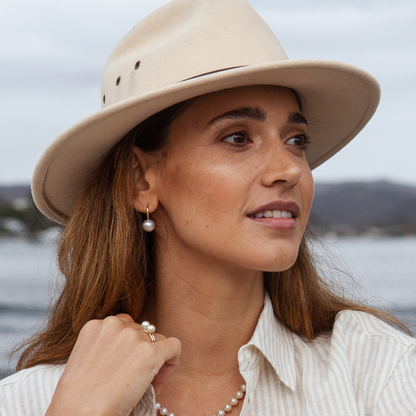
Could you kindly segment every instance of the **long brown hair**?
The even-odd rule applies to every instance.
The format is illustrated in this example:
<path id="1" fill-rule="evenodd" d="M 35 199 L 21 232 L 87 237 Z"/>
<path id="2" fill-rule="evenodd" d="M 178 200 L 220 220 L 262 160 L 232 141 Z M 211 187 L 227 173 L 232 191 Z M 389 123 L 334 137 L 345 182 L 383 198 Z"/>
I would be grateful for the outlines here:
<path id="1" fill-rule="evenodd" d="M 155 243 L 153 233 L 145 233 L 141 226 L 143 218 L 131 205 L 134 184 L 131 159 L 133 145 L 139 146 L 142 150 L 150 152 L 162 151 L 166 148 L 169 128 L 175 118 L 188 107 L 189 101 L 173 106 L 151 117 L 140 124 L 115 146 L 98 168 L 86 182 L 69 223 L 62 233 L 59 245 L 58 258 L 59 268 L 65 280 L 63 289 L 49 312 L 49 317 L 44 329 L 19 347 L 16 351 L 23 350 L 17 365 L 17 370 L 47 363 L 62 363 L 68 359 L 81 329 L 88 321 L 122 313 L 130 314 L 137 322 L 147 298 L 152 295 L 154 279 L 153 254 Z M 294 265 L 285 272 L 264 272 L 265 287 L 271 297 L 276 317 L 298 335 L 311 339 L 332 329 L 337 313 L 347 309 L 367 312 L 377 316 L 409 332 L 400 321 L 386 313 L 349 300 L 335 293 L 326 281 L 320 277 L 304 237 L 301 243 L 298 257 Z"/>

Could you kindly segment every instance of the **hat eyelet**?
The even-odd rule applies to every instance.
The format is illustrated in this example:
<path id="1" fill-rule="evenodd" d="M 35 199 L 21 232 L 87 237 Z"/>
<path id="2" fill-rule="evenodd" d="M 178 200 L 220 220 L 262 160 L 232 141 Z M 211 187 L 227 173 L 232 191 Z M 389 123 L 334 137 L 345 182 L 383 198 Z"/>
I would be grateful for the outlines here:
<path id="1" fill-rule="evenodd" d="M 103 103 L 104 105 L 106 101 L 106 97 L 104 94 L 103 96 Z"/>
<path id="2" fill-rule="evenodd" d="M 141 64 L 141 62 L 139 59 L 135 64 L 134 68 L 135 68 L 136 71 L 140 66 Z"/>
<path id="3" fill-rule="evenodd" d="M 118 86 L 119 85 L 121 80 L 121 76 L 119 76 L 116 81 L 116 85 Z"/>

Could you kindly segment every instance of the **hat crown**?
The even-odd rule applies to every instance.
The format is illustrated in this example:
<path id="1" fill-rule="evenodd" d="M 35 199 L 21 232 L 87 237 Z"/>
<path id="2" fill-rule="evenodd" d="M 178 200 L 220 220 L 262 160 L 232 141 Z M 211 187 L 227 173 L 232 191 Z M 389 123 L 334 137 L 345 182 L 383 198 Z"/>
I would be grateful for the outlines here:
<path id="1" fill-rule="evenodd" d="M 141 94 L 209 73 L 244 66 L 289 59 L 272 31 L 246 0 L 173 0 L 141 21 L 121 40 L 112 53 L 107 63 L 102 82 L 102 106 L 105 107 Z"/>

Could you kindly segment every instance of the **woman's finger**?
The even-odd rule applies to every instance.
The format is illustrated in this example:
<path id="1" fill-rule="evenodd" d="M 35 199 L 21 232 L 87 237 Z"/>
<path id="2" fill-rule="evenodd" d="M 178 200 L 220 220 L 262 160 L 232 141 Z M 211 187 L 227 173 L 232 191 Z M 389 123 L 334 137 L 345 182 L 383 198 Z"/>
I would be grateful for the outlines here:
<path id="1" fill-rule="evenodd" d="M 163 337 L 163 335 L 158 334 L 156 335 L 162 339 L 154 344 L 154 348 L 159 351 L 163 356 L 164 362 L 168 365 L 175 366 L 179 363 L 181 351 L 181 343 L 178 339 L 173 337 L 167 338 Z"/>
<path id="2" fill-rule="evenodd" d="M 119 319 L 123 322 L 129 326 L 137 329 L 138 330 L 143 331 L 141 324 L 136 323 L 131 316 L 127 314 L 121 313 L 114 316 Z M 161 340 L 166 339 L 163 335 L 155 333 L 153 333 L 153 335 L 156 339 L 156 341 L 160 341 Z M 142 338 L 146 341 L 152 342 L 150 336 L 145 333 L 144 333 Z"/>
<path id="3" fill-rule="evenodd" d="M 150 338 L 142 329 L 141 325 L 134 322 L 129 315 L 121 314 L 117 316 L 111 316 L 101 320 L 90 321 L 85 325 L 80 334 L 55 392 L 48 415 L 64 414 L 67 409 L 72 409 L 75 415 L 79 409 L 88 409 L 99 408 L 100 403 L 106 403 L 106 409 L 113 415 L 128 415 L 140 399 L 152 381 L 161 373 L 160 377 L 156 381 L 158 390 L 179 362 L 181 347 L 179 340 L 172 338 L 166 339 L 162 334 L 155 334 L 156 342 L 151 342 Z M 77 397 L 77 403 L 73 402 L 73 397 Z"/>
<path id="4" fill-rule="evenodd" d="M 123 313 L 122 313 L 115 315 L 115 316 L 124 322 L 129 323 L 135 323 L 135 322 L 131 316 L 127 314 Z"/>
<path id="5" fill-rule="evenodd" d="M 155 376 L 152 382 L 156 397 L 158 396 L 163 386 L 163 385 L 172 374 L 175 371 L 176 367 L 180 360 L 181 348 L 181 344 L 179 340 L 175 338 L 169 338 L 158 344 L 160 345 L 155 344 L 155 347 L 158 348 L 162 346 L 165 359 L 164 363 Z"/>

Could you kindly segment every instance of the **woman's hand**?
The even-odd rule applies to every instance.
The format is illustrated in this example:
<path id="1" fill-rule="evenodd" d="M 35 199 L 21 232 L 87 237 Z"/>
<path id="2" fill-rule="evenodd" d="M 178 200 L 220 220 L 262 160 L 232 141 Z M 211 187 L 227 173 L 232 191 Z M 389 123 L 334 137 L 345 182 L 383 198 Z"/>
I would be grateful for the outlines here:
<path id="1" fill-rule="evenodd" d="M 46 416 L 68 416 L 95 415 L 128 416 L 152 382 L 157 393 L 166 379 L 174 370 L 179 361 L 181 346 L 180 341 L 175 338 L 166 338 L 159 334 L 154 334 L 158 342 L 152 343 L 148 335 L 142 331 L 141 325 L 135 323 L 129 315 L 121 314 L 101 320 L 91 320 L 82 329 L 57 387 Z"/>

